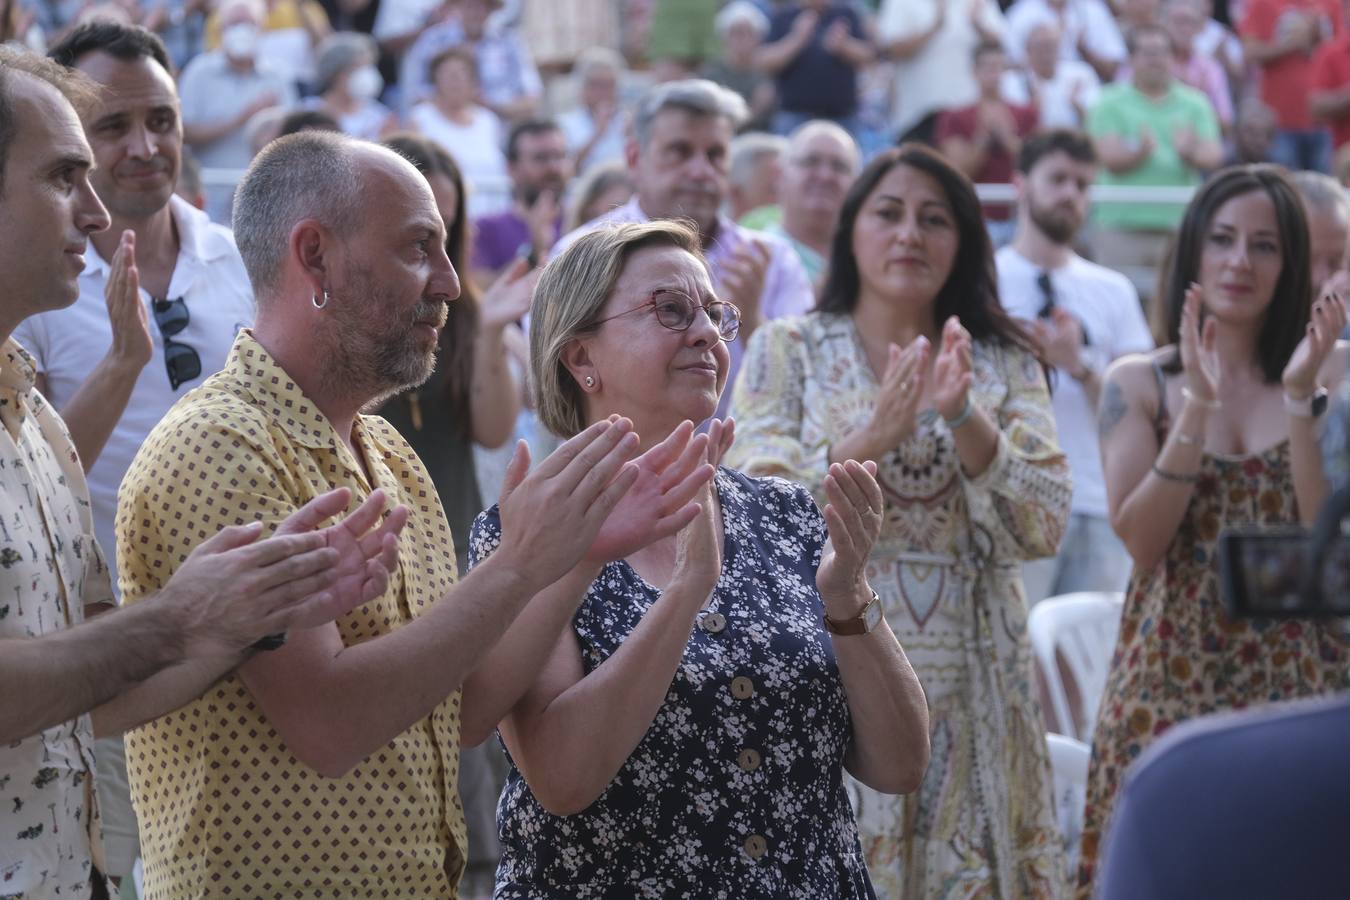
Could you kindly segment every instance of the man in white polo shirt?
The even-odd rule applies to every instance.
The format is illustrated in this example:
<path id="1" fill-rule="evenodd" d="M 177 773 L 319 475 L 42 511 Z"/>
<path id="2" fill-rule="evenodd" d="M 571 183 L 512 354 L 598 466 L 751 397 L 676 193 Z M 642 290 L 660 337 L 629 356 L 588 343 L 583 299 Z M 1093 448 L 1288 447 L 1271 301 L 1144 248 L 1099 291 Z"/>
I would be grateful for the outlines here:
<path id="1" fill-rule="evenodd" d="M 97 164 L 89 179 L 111 215 L 111 228 L 92 235 L 75 305 L 29 317 L 14 334 L 36 361 L 39 388 L 67 422 L 88 478 L 96 536 L 116 570 L 114 521 L 119 483 L 146 436 L 178 398 L 223 366 L 237 330 L 253 322 L 252 291 L 230 232 L 173 194 L 181 165 L 182 137 L 178 98 L 163 43 L 145 29 L 99 21 L 79 26 L 49 52 L 53 60 L 79 70 L 104 88 L 99 104 L 84 117 L 83 124 Z M 110 876 L 128 875 L 139 846 L 121 759 L 121 738 L 100 739 L 96 754 Z"/>
<path id="2" fill-rule="evenodd" d="M 1088 190 L 1096 175 L 1096 159 L 1091 142 L 1081 131 L 1051 130 L 1026 139 L 1017 162 L 1018 219 L 1015 240 L 996 254 L 1000 296 L 1008 313 L 1029 323 L 1047 361 L 1055 367 L 1052 400 L 1060 442 L 1070 463 L 1074 486 L 1070 521 L 1057 556 L 1023 565 L 1028 602 L 1079 590 L 1123 590 L 1130 571 L 1129 555 L 1110 526 L 1097 432 L 1097 412 L 1104 370 L 1111 361 L 1125 354 L 1150 351 L 1154 345 L 1134 286 L 1124 275 L 1082 259 L 1072 245 L 1088 213 Z"/>

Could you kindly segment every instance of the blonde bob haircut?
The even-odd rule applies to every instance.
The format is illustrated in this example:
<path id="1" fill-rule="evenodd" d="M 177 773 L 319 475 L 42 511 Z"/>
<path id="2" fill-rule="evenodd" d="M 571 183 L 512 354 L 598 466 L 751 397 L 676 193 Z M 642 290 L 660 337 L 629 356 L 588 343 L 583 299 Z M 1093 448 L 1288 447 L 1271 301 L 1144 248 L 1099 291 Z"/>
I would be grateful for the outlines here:
<path id="1" fill-rule="evenodd" d="M 584 393 L 563 362 L 563 353 L 571 341 L 595 331 L 595 324 L 633 252 L 649 247 L 670 247 L 691 253 L 706 267 L 697 232 L 691 224 L 678 220 L 660 220 L 644 223 L 606 225 L 579 238 L 546 266 L 534 291 L 530 315 L 530 355 L 536 414 L 544 426 L 555 434 L 568 439 L 586 428 Z"/>

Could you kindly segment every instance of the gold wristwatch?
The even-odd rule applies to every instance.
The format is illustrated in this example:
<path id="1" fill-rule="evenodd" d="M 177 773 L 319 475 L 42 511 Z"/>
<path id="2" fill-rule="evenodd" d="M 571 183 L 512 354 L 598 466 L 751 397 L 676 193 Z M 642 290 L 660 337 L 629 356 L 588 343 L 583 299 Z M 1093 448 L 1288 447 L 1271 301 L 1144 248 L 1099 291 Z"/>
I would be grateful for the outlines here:
<path id="1" fill-rule="evenodd" d="M 834 620 L 827 614 L 822 617 L 825 629 L 833 635 L 848 636 L 870 633 L 881 623 L 883 616 L 879 597 L 873 589 L 871 599 L 857 615 L 851 618 L 842 620 Z"/>

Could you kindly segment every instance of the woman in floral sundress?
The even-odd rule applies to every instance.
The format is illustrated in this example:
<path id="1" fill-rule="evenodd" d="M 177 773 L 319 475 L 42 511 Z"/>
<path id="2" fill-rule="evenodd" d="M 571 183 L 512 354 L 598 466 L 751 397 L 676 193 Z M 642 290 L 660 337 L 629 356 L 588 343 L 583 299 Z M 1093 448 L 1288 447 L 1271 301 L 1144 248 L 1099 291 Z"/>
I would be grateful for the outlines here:
<path id="1" fill-rule="evenodd" d="M 1147 356 L 1126 357 L 1109 370 L 1099 408 L 1101 443 L 1112 523 L 1135 559 L 1117 645 L 1094 737 L 1079 877 L 1079 894 L 1089 897 L 1099 848 L 1125 770 L 1151 741 L 1179 721 L 1220 710 L 1346 689 L 1350 684 L 1350 649 L 1330 627 L 1311 621 L 1234 620 L 1226 614 L 1219 586 L 1216 547 L 1221 528 L 1232 525 L 1310 523 L 1328 492 L 1316 438 L 1321 391 L 1336 388 L 1350 360 L 1349 346 L 1336 340 L 1347 322 L 1343 299 L 1329 294 L 1312 303 L 1308 228 L 1299 197 L 1280 169 L 1269 166 L 1233 167 L 1213 177 L 1190 202 L 1162 299 L 1169 304 L 1171 344 Z"/>
<path id="2" fill-rule="evenodd" d="M 874 459 L 886 498 L 884 523 L 866 572 L 924 687 L 930 707 L 932 757 L 923 786 L 911 796 L 890 796 L 851 782 L 863 847 L 878 895 L 893 900 L 1060 897 L 1068 877 L 1054 817 L 1044 727 L 1031 687 L 1021 560 L 1054 553 L 1067 519 L 1071 488 L 1067 462 L 1058 448 L 1046 380 L 1028 341 L 999 305 L 990 244 L 972 185 L 938 155 L 913 144 L 882 154 L 862 173 L 844 202 L 820 309 L 809 316 L 763 323 L 750 343 L 732 405 L 740 434 L 728 457 L 749 473 L 789 477 L 819 494 L 830 463 L 846 458 Z"/>

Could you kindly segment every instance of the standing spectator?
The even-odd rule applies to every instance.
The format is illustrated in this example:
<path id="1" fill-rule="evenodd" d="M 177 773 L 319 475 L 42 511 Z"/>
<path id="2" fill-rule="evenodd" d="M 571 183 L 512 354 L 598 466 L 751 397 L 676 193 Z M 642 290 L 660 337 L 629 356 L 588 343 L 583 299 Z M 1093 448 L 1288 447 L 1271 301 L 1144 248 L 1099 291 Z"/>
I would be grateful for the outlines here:
<path id="1" fill-rule="evenodd" d="M 297 101 L 296 85 L 268 60 L 259 57 L 258 46 L 265 9 L 261 0 L 223 0 L 217 14 L 221 25 L 221 49 L 201 53 L 184 70 L 179 81 L 184 139 L 205 168 L 244 169 L 254 155 L 244 128 L 255 114 L 273 107 L 289 107 Z M 233 186 L 208 185 L 208 207 L 214 220 L 229 221 Z"/>
<path id="2" fill-rule="evenodd" d="M 1350 146 L 1350 34 L 1342 32 L 1338 37 L 1321 45 L 1316 52 L 1312 62 L 1311 89 L 1309 108 L 1314 119 L 1325 124 L 1330 128 L 1334 154 L 1340 152 L 1343 147 Z"/>
<path id="3" fill-rule="evenodd" d="M 631 174 L 624 163 L 611 163 L 595 167 L 576 179 L 567 208 L 563 228 L 564 233 L 570 233 L 589 222 L 626 204 L 632 197 L 635 187 Z"/>
<path id="4" fill-rule="evenodd" d="M 714 279 L 718 298 L 734 303 L 740 311 L 739 337 L 729 344 L 730 366 L 728 383 L 734 383 L 745 341 L 762 322 L 807 311 L 815 302 L 811 284 L 794 250 L 778 238 L 752 232 L 720 213 L 728 194 L 727 173 L 729 148 L 735 129 L 747 112 L 740 96 L 707 80 L 696 79 L 659 84 L 645 93 L 636 110 L 625 157 L 637 189 L 632 201 L 564 237 L 554 249 L 554 256 L 583 233 L 613 222 L 641 222 L 662 218 L 685 218 L 695 222 Z M 730 397 L 724 392 L 721 402 L 724 408 Z"/>
<path id="5" fill-rule="evenodd" d="M 933 143 L 937 116 L 944 110 L 973 103 L 979 94 L 972 67 L 952 63 L 956 60 L 969 60 L 978 44 L 1004 40 L 1006 24 L 997 0 L 965 0 L 964 5 L 940 0 L 883 0 L 877 15 L 878 44 L 883 57 L 894 61 L 895 72 L 890 125 L 898 139 Z"/>
<path id="6" fill-rule="evenodd" d="M 517 257 L 525 257 L 534 265 L 542 264 L 561 232 L 562 200 L 571 174 L 565 138 L 554 120 L 535 119 L 513 125 L 507 141 L 506 162 L 511 185 L 511 208 L 475 220 L 472 265 L 477 279 L 483 287 L 495 280 Z"/>
<path id="7" fill-rule="evenodd" d="M 1195 51 L 1205 56 L 1215 59 L 1224 69 L 1230 84 L 1236 89 L 1245 90 L 1245 82 L 1248 76 L 1245 66 L 1242 42 L 1230 26 L 1214 18 L 1214 0 L 1200 0 L 1205 20 L 1200 32 L 1195 41 Z"/>
<path id="8" fill-rule="evenodd" d="M 1099 184 L 1144 186 L 1198 184 L 1202 174 L 1222 163 L 1219 124 L 1209 100 L 1201 93 L 1175 80 L 1170 37 L 1160 26 L 1136 30 L 1130 36 L 1131 81 L 1107 86 L 1089 114 L 1088 128 L 1105 171 L 1099 176 Z M 1096 204 L 1096 221 L 1102 231 L 1097 235 L 1099 261 L 1128 275 L 1144 295 L 1152 296 L 1163 253 L 1183 209 L 1179 204 L 1107 203 Z"/>
<path id="9" fill-rule="evenodd" d="M 813 285 L 821 284 L 844 199 L 862 164 L 858 143 L 834 122 L 814 121 L 799 127 L 789 139 L 778 182 L 778 192 L 781 214 L 778 221 L 767 225 L 764 231 L 787 241 L 796 251 Z"/>
<path id="10" fill-rule="evenodd" d="M 938 120 L 935 137 L 942 153 L 973 182 L 979 184 L 1010 184 L 1023 139 L 1037 126 L 1037 112 L 1034 107 L 1010 105 L 1001 95 L 1001 85 L 1006 66 L 1006 55 L 1001 44 L 989 43 L 978 46 L 972 58 L 979 94 L 974 104 L 946 111 Z M 1014 225 L 1011 206 L 1001 203 L 985 203 L 982 209 L 996 248 L 1011 239 Z"/>
<path id="11" fill-rule="evenodd" d="M 230 232 L 175 196 L 183 142 L 176 91 L 166 50 L 158 38 L 143 28 L 100 21 L 80 25 L 50 51 L 56 62 L 78 69 L 101 87 L 100 102 L 84 115 L 85 130 L 97 164 L 89 179 L 111 214 L 111 228 L 93 235 L 75 304 L 31 317 L 16 329 L 16 337 L 33 355 L 39 390 L 62 412 L 86 473 L 95 532 L 117 572 L 114 525 L 118 488 L 139 446 L 175 401 L 222 365 L 237 331 L 253 322 L 253 295 Z M 130 802 L 120 733 L 99 741 L 96 754 L 109 876 L 129 877 L 139 850 L 136 819 Z"/>
<path id="12" fill-rule="evenodd" d="M 776 100 L 773 79 L 760 70 L 755 63 L 756 53 L 769 31 L 769 19 L 751 0 L 734 0 L 719 12 L 715 22 L 722 54 L 703 65 L 701 76 L 741 94 L 749 110 L 748 118 L 740 128 L 744 131 L 769 131 Z"/>
<path id="13" fill-rule="evenodd" d="M 860 14 L 849 4 L 832 0 L 808 0 L 799 4 L 790 4 L 774 13 L 766 41 L 756 52 L 756 61 L 760 69 L 774 76 L 778 102 L 773 124 L 775 133 L 786 135 L 806 121 L 813 119 L 829 119 L 837 122 L 851 132 L 856 132 L 857 124 L 854 119 L 858 106 L 857 70 L 871 62 L 875 53 L 865 34 Z"/>
<path id="14" fill-rule="evenodd" d="M 1104 84 L 1115 80 L 1119 67 L 1127 57 L 1127 48 L 1119 27 L 1110 10 L 1102 0 L 1019 0 L 1009 10 L 1006 45 L 1010 58 L 1020 63 L 1028 34 L 1039 25 L 1052 23 L 1058 26 L 1061 34 L 1060 53 L 1064 59 L 1089 63 Z"/>
<path id="15" fill-rule="evenodd" d="M 728 174 L 728 211 L 731 219 L 751 228 L 759 229 L 777 218 L 778 186 L 783 156 L 788 144 L 787 139 L 781 136 L 756 132 L 750 132 L 738 136 L 731 141 Z"/>
<path id="16" fill-rule="evenodd" d="M 1090 209 L 1088 192 L 1096 176 L 1096 157 L 1090 141 L 1080 132 L 1049 130 L 1025 141 L 1018 163 L 1017 233 L 1012 243 L 998 251 L 999 295 L 1007 312 L 1030 324 L 1044 359 L 1056 369 L 1057 381 L 1051 398 L 1059 441 L 1068 459 L 1074 485 L 1069 522 L 1055 558 L 1026 562 L 1023 568 L 1028 603 L 1072 591 L 1121 591 L 1129 578 L 1129 555 L 1111 528 L 1097 437 L 1096 416 L 1105 369 L 1116 357 L 1153 350 L 1153 342 L 1133 284 L 1121 274 L 1083 259 L 1072 249 Z M 1064 730 L 1075 723 L 1057 723 Z"/>
<path id="17" fill-rule="evenodd" d="M 1350 273 L 1350 199 L 1341 185 L 1330 175 L 1305 171 L 1292 174 L 1291 178 L 1301 197 L 1308 220 L 1310 247 L 1312 287 L 1318 296 L 1339 290 L 1344 295 L 1345 288 L 1343 281 Z"/>
<path id="18" fill-rule="evenodd" d="M 493 112 L 475 102 L 478 92 L 477 73 L 474 56 L 466 47 L 451 46 L 431 61 L 431 72 L 435 90 L 431 97 L 413 107 L 408 117 L 410 125 L 417 131 L 451 151 L 469 186 L 470 216 L 474 218 L 502 209 L 506 204 L 507 169 L 502 149 L 503 142 L 502 123 Z"/>
<path id="19" fill-rule="evenodd" d="M 1224 134 L 1231 133 L 1235 117 L 1230 84 L 1222 65 L 1214 59 L 1196 50 L 1197 39 L 1206 20 L 1203 0 L 1168 0 L 1162 19 L 1162 25 L 1171 38 L 1174 57 L 1174 72 L 1181 82 L 1202 92 L 1210 101 Z"/>
<path id="20" fill-rule="evenodd" d="M 400 68 L 399 85 L 402 106 L 406 111 L 433 93 L 433 63 L 448 48 L 462 47 L 470 53 L 481 94 L 480 102 L 502 119 L 512 121 L 529 118 L 537 108 L 542 94 L 543 86 L 528 48 L 515 29 L 490 16 L 491 12 L 501 6 L 501 0 L 446 0 L 451 17 L 424 30 L 407 51 Z M 449 147 L 453 154 L 461 148 Z"/>
<path id="21" fill-rule="evenodd" d="M 384 86 L 383 79 L 377 66 L 378 50 L 373 38 L 365 34 L 342 32 L 330 36 L 320 45 L 317 53 L 315 86 L 320 96 L 307 100 L 306 107 L 323 111 L 335 119 L 344 133 L 366 140 L 375 140 L 390 131 L 397 124 L 393 111 L 378 100 Z"/>
<path id="22" fill-rule="evenodd" d="M 580 105 L 558 116 L 558 123 L 564 133 L 574 172 L 581 174 L 594 165 L 622 160 L 626 116 L 620 102 L 620 84 L 626 68 L 622 56 L 615 51 L 602 47 L 591 47 L 578 56 L 573 75 L 579 85 Z"/>
<path id="23" fill-rule="evenodd" d="M 1010 69 L 1002 76 L 1001 95 L 1005 101 L 1015 106 L 1032 106 L 1036 110 L 1039 127 L 1081 129 L 1088 111 L 1096 103 L 1102 85 L 1092 67 L 1081 61 L 1062 58 L 1059 53 L 1060 33 L 1057 24 L 1047 22 L 1032 28 L 1026 38 L 1025 65 L 1019 69 Z"/>
<path id="24" fill-rule="evenodd" d="M 823 503 L 828 467 L 843 460 L 873 461 L 885 493 L 883 526 L 869 559 L 868 578 L 926 690 L 933 752 L 923 786 L 907 797 L 889 796 L 850 781 L 866 862 L 879 896 L 894 898 L 965 897 L 1056 897 L 1064 890 L 1064 860 L 1055 822 L 1044 730 L 1034 695 L 1019 565 L 1023 559 L 1053 554 L 1067 518 L 1070 495 L 1067 462 L 1057 446 L 1046 381 L 1027 334 L 1001 309 L 989 239 L 970 182 L 930 148 L 910 144 L 878 155 L 856 180 L 844 204 L 820 305 L 808 316 L 767 323 L 752 341 L 733 403 L 738 435 L 726 459 L 751 474 L 774 475 L 802 483 Z"/>
<path id="25" fill-rule="evenodd" d="M 258 39 L 258 56 L 269 61 L 293 83 L 310 84 L 314 77 L 315 47 L 333 32 L 324 7 L 316 0 L 264 0 L 266 13 Z M 205 25 L 204 46 L 208 51 L 222 46 L 224 24 L 218 15 L 208 17 Z"/>
<path id="26" fill-rule="evenodd" d="M 1232 151 L 1226 159 L 1226 164 L 1247 164 L 1271 162 L 1278 122 L 1275 112 L 1257 97 L 1249 96 L 1238 106 Z"/>
<path id="27" fill-rule="evenodd" d="M 1226 614 L 1217 555 L 1219 533 L 1226 527 L 1311 525 L 1329 492 L 1316 435 L 1327 392 L 1336 390 L 1350 362 L 1350 346 L 1336 340 L 1347 322 L 1344 301 L 1334 296 L 1314 300 L 1306 221 L 1299 196 L 1279 167 L 1250 165 L 1218 172 L 1194 195 L 1178 232 L 1178 244 L 1164 281 L 1170 346 L 1118 362 L 1108 374 L 1101 403 L 1099 432 L 1112 524 L 1130 552 L 1134 566 L 1094 738 L 1078 883 L 1081 898 L 1090 896 L 1099 852 L 1125 772 L 1142 751 L 1179 722 L 1226 710 L 1350 689 L 1350 647 L 1334 621 L 1235 619 Z"/>
<path id="28" fill-rule="evenodd" d="M 1240 28 L 1246 58 L 1260 68 L 1260 97 L 1276 113 L 1279 125 L 1273 150 L 1273 160 L 1293 170 L 1330 171 L 1332 152 L 1330 132 L 1314 117 L 1309 99 L 1318 85 L 1314 77 L 1313 55 L 1318 47 L 1341 33 L 1341 10 L 1339 0 L 1249 0 Z"/>

